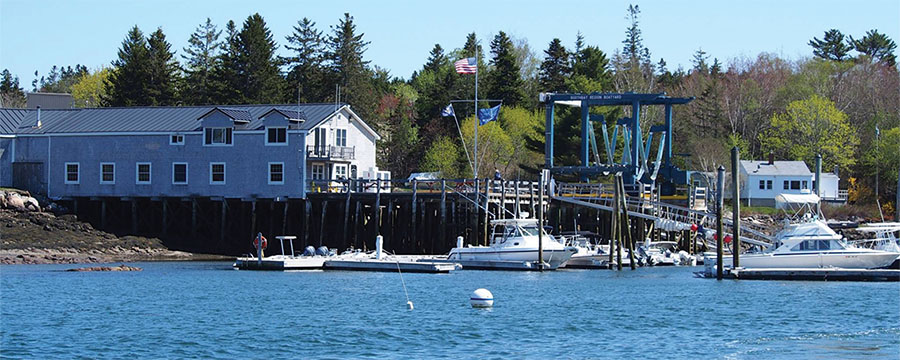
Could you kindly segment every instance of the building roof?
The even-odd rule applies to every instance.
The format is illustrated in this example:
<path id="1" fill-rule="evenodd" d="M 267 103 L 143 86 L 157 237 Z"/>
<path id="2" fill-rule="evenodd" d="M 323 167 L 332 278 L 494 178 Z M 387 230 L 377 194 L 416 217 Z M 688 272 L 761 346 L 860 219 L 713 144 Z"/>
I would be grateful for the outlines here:
<path id="1" fill-rule="evenodd" d="M 749 175 L 774 176 L 777 175 L 804 176 L 812 175 L 805 162 L 801 161 L 774 161 L 771 166 L 768 161 L 758 161 L 742 160 L 740 163 L 743 171 Z"/>
<path id="2" fill-rule="evenodd" d="M 286 117 L 287 119 L 297 121 L 305 121 L 307 117 L 304 112 L 296 109 L 275 108 L 265 113 L 261 116 L 261 118 L 267 115 L 272 112 L 277 112 Z"/>
<path id="3" fill-rule="evenodd" d="M 83 108 L 85 109 L 41 110 L 41 127 L 37 128 L 37 111 L 29 109 L 0 109 L 0 131 L 23 134 L 73 133 L 128 132 L 164 132 L 199 131 L 201 122 L 197 120 L 209 112 L 217 109 L 237 120 L 249 122 L 236 126 L 236 130 L 255 130 L 263 128 L 262 115 L 274 109 L 297 111 L 298 105 L 247 105 L 163 107 Z M 300 104 L 299 109 L 305 116 L 306 121 L 300 125 L 300 129 L 309 130 L 330 117 L 347 105 L 330 103 L 324 104 Z"/>
<path id="4" fill-rule="evenodd" d="M 14 134 L 25 116 L 29 111 L 25 109 L 0 109 L 0 134 Z"/>

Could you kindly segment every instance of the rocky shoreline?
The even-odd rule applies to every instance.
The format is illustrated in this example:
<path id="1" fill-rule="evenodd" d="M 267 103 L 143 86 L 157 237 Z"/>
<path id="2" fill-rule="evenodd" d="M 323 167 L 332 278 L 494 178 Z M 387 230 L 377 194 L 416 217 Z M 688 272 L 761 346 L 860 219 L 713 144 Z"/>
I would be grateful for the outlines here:
<path id="1" fill-rule="evenodd" d="M 160 239 L 127 235 L 121 237 L 93 228 L 89 223 L 80 221 L 75 215 L 69 214 L 56 215 L 47 208 L 40 211 L 31 207 L 10 206 L 10 201 L 3 201 L 6 208 L 0 209 L 0 264 L 70 264 L 148 261 L 222 260 L 231 258 L 214 255 L 196 254 L 168 249 Z M 1 195 L 11 194 L 7 192 Z M 22 194 L 23 198 L 28 194 Z"/>

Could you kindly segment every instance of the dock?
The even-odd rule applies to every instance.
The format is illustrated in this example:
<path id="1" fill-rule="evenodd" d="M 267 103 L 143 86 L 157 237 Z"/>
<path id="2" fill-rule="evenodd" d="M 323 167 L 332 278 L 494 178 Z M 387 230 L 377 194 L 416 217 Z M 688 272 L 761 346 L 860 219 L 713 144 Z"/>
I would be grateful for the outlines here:
<path id="1" fill-rule="evenodd" d="M 296 270 L 322 270 L 325 262 L 328 258 L 320 256 L 306 257 L 308 256 L 290 256 L 276 255 L 259 259 L 255 257 L 238 257 L 233 266 L 235 269 L 246 270 L 271 270 L 275 271 Z"/>
<path id="2" fill-rule="evenodd" d="M 462 268 L 466 270 L 491 270 L 514 271 L 537 271 L 541 270 L 537 261 L 530 262 L 528 261 L 514 261 L 492 260 L 449 260 L 437 259 L 433 262 L 456 263 L 462 265 Z M 543 270 L 555 270 L 555 268 L 551 268 L 546 262 Z"/>
<path id="3" fill-rule="evenodd" d="M 738 268 L 736 269 L 728 269 L 723 273 L 723 277 L 728 279 L 749 280 L 768 280 L 831 281 L 856 281 L 879 282 L 895 282 L 900 281 L 900 270 L 892 269 L 851 269 L 829 268 L 812 268 L 808 269 L 792 268 L 778 268 L 752 269 Z M 715 273 L 703 272 L 697 272 L 696 276 L 706 278 L 715 278 Z"/>
<path id="4" fill-rule="evenodd" d="M 449 262 L 433 261 L 426 259 L 417 259 L 401 260 L 388 258 L 386 259 L 335 259 L 326 261 L 324 265 L 324 269 L 331 270 L 372 271 L 390 272 L 427 273 L 449 273 L 450 271 L 462 269 L 461 265 L 455 262 Z"/>

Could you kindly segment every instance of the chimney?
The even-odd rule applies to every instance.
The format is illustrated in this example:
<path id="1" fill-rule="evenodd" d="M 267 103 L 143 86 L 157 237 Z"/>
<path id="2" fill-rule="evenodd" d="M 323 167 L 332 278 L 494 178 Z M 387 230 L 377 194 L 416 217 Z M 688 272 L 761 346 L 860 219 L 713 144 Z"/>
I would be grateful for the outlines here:
<path id="1" fill-rule="evenodd" d="M 770 152 L 769 155 L 768 161 L 768 165 L 774 165 L 774 152 Z"/>
<path id="2" fill-rule="evenodd" d="M 41 107 L 39 106 L 36 107 L 37 111 L 37 115 L 36 128 L 41 128 L 42 125 L 41 120 Z"/>
<path id="3" fill-rule="evenodd" d="M 834 167 L 833 173 L 834 171 L 835 176 L 838 176 L 839 178 L 839 167 L 840 166 L 836 165 Z"/>

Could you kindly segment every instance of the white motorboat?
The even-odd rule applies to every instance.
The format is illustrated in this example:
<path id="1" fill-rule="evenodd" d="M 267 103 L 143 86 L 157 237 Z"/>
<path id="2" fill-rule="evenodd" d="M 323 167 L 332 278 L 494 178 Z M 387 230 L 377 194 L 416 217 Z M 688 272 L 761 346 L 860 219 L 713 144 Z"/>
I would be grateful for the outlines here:
<path id="1" fill-rule="evenodd" d="M 608 245 L 604 246 L 591 241 L 591 237 L 597 237 L 596 234 L 588 232 L 573 232 L 571 233 L 564 233 L 560 235 L 566 245 L 574 247 L 576 251 L 566 263 L 561 267 L 570 268 L 586 268 L 590 269 L 597 268 L 608 268 Z"/>
<path id="2" fill-rule="evenodd" d="M 773 245 L 758 253 L 746 253 L 740 255 L 740 265 L 745 268 L 755 269 L 762 268 L 830 268 L 869 269 L 889 266 L 900 254 L 895 252 L 859 247 L 846 243 L 843 238 L 827 225 L 818 207 L 819 197 L 813 194 L 781 194 L 776 197 L 776 206 L 785 210 L 789 216 L 785 221 L 785 226 L 776 234 Z M 709 263 L 716 263 L 713 256 Z M 794 210 L 792 216 L 788 209 Z M 710 257 L 711 253 L 704 256 Z"/>
<path id="3" fill-rule="evenodd" d="M 458 242 L 457 246 L 449 251 L 448 260 L 477 261 L 509 261 L 534 262 L 538 261 L 539 233 L 542 232 L 542 250 L 543 254 L 542 261 L 549 265 L 549 269 L 555 269 L 566 263 L 578 250 L 574 247 L 565 245 L 538 227 L 537 219 L 506 219 L 490 221 L 493 230 L 489 246 L 464 246 Z"/>
<path id="4" fill-rule="evenodd" d="M 842 236 L 830 229 L 825 222 L 818 219 L 811 219 L 808 221 L 788 224 L 776 236 L 774 245 L 766 252 L 754 254 L 742 254 L 740 260 L 742 266 L 748 268 L 855 268 L 868 269 L 888 266 L 898 257 L 900 253 L 853 246 L 844 242 Z"/>
<path id="5" fill-rule="evenodd" d="M 865 233 L 871 233 L 875 236 L 871 238 L 854 241 L 855 245 L 862 247 L 891 252 L 895 252 L 900 253 L 900 238 L 898 238 L 897 233 L 900 233 L 900 223 L 894 222 L 885 222 L 881 223 L 867 224 L 856 229 L 857 231 Z M 887 267 L 891 268 L 900 268 L 900 256 L 892 264 Z"/>

